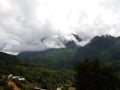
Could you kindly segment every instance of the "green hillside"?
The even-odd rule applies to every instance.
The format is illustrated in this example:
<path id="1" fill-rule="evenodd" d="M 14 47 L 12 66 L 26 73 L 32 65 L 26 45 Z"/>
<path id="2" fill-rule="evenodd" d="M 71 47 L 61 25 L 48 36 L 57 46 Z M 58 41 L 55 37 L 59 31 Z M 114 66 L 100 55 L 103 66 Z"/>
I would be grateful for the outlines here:
<path id="1" fill-rule="evenodd" d="M 120 64 L 119 66 L 120 60 L 120 37 L 116 37 L 110 36 L 106 35 L 108 36 L 102 36 L 98 37 L 98 36 L 92 39 L 90 43 L 83 47 L 80 47 L 77 51 L 74 57 L 73 58 L 73 62 L 82 61 L 86 58 L 95 59 L 96 59 L 96 58 L 101 60 L 101 64 L 102 62 L 103 64 L 112 66 L 114 70 L 120 70 L 119 67 L 120 69 Z"/>
<path id="2" fill-rule="evenodd" d="M 38 87 L 45 88 L 49 88 L 49 90 L 51 90 L 52 87 L 52 90 L 55 90 L 57 87 L 62 86 L 64 87 L 62 88 L 68 88 L 66 87 L 71 86 L 74 80 L 74 71 L 67 69 L 63 69 L 57 70 L 41 67 L 43 66 L 39 67 L 41 66 L 38 67 L 32 64 L 32 63 L 30 64 L 25 62 L 23 58 L 23 60 L 19 58 L 16 56 L 3 53 L 0 53 L 0 87 L 2 88 L 4 88 L 0 90 L 7 90 L 9 89 L 3 89 L 5 88 L 10 88 L 12 87 L 8 87 L 7 84 L 8 78 L 7 78 L 9 74 L 12 74 L 16 76 L 20 76 L 24 77 L 26 81 L 24 82 L 15 81 L 16 85 L 17 83 L 19 87 L 23 90 L 28 90 L 28 88 L 31 88 L 36 86 Z M 3 81 L 5 81 L 5 85 L 4 83 Z"/>
<path id="3" fill-rule="evenodd" d="M 19 57 L 24 58 L 24 59 L 27 63 L 32 64 L 36 66 L 45 67 L 55 69 L 67 68 L 71 68 L 71 63 L 72 65 L 71 60 L 72 58 L 76 52 L 78 48 L 78 46 L 72 41 L 70 42 L 69 42 L 65 44 L 67 48 L 53 49 L 49 49 L 44 51 L 34 52 L 22 52 L 18 55 Z"/>

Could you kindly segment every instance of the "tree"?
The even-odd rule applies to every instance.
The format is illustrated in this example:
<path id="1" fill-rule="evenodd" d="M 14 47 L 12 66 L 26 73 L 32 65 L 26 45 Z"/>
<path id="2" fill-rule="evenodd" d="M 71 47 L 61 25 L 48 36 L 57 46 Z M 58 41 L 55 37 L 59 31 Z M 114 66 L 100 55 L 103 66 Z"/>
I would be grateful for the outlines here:
<path id="1" fill-rule="evenodd" d="M 76 63 L 75 66 L 76 75 L 75 76 L 76 80 L 76 84 L 77 90 L 120 90 L 120 83 L 119 79 L 111 69 L 107 67 L 103 66 L 101 66 L 98 60 L 89 61 L 88 59 L 83 62 Z"/>

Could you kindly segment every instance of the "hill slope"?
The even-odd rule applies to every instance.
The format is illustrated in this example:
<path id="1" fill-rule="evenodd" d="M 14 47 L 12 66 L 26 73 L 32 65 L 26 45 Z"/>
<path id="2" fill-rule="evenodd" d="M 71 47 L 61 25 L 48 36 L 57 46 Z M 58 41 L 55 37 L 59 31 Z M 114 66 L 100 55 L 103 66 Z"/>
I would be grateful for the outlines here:
<path id="1" fill-rule="evenodd" d="M 120 62 L 120 37 L 116 37 L 110 36 L 106 35 L 108 36 L 102 36 L 98 37 L 98 36 L 93 38 L 90 42 L 90 43 L 83 47 L 80 47 L 77 51 L 72 60 L 74 61 L 72 62 L 82 61 L 86 58 L 94 59 L 96 58 L 101 60 L 101 62 L 107 65 L 109 65 L 113 67 L 114 69 L 118 71 L 120 66 L 119 64 Z"/>
<path id="2" fill-rule="evenodd" d="M 71 59 L 74 55 L 77 49 L 77 48 L 72 49 L 70 48 L 63 48 L 61 49 L 50 49 L 45 51 L 37 52 L 24 52 L 18 55 L 19 57 L 24 58 L 25 61 L 30 64 L 33 64 L 37 66 L 50 68 L 54 69 L 52 68 L 56 69 L 65 68 L 70 68 L 71 66 Z"/>
<path id="3" fill-rule="evenodd" d="M 22 58 L 24 58 L 24 59 L 28 64 L 32 64 L 36 66 L 45 67 L 55 69 L 66 68 L 70 68 L 71 66 L 71 59 L 74 55 L 79 46 L 75 43 L 77 42 L 81 42 L 83 40 L 81 39 L 80 39 L 78 35 L 74 34 L 72 34 L 68 37 L 72 39 L 70 40 L 61 40 L 64 36 L 59 37 L 60 40 L 66 48 L 62 48 L 54 49 L 53 48 L 45 50 L 46 51 L 40 51 L 34 52 L 36 51 L 28 52 L 21 52 L 18 56 Z M 46 39 L 48 39 L 47 37 Z"/>
<path id="4" fill-rule="evenodd" d="M 6 54 L 7 53 L 0 52 L 0 65 L 4 64 L 5 65 L 11 64 L 14 65 L 12 64 L 17 65 L 15 64 L 20 64 L 24 61 L 20 60 L 17 56 Z"/>
<path id="5" fill-rule="evenodd" d="M 78 60 L 86 58 L 86 57 L 90 58 L 94 57 L 92 58 L 104 56 L 103 54 L 107 54 L 107 53 L 111 54 L 111 58 L 109 59 L 116 59 L 114 58 L 119 59 L 120 59 L 119 55 L 120 51 L 120 38 L 119 37 L 115 38 L 117 37 L 108 36 L 104 36 L 98 37 L 99 36 L 95 37 L 90 41 L 90 43 L 83 47 L 80 47 L 77 51 L 74 57 L 75 60 Z"/>
<path id="6" fill-rule="evenodd" d="M 105 63 L 110 64 L 117 61 L 117 64 L 120 59 L 120 37 L 115 37 L 108 35 L 104 35 L 106 36 L 97 36 L 92 39 L 88 44 L 82 47 L 79 46 L 79 48 L 74 42 L 74 41 L 67 42 L 65 45 L 66 45 L 66 48 L 55 49 L 51 49 L 43 51 L 37 52 L 23 52 L 18 55 L 19 57 L 23 57 L 27 59 L 33 63 L 39 65 L 46 67 L 54 68 L 71 67 L 71 62 L 75 62 L 84 60 L 85 58 L 89 58 L 94 59 L 92 58 L 97 58 L 101 60 L 101 62 Z"/>

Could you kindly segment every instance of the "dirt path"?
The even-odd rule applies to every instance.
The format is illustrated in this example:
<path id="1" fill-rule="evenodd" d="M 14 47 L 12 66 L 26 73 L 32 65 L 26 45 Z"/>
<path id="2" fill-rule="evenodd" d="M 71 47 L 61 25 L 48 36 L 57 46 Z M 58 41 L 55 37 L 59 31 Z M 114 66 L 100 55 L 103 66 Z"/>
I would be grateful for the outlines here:
<path id="1" fill-rule="evenodd" d="M 13 87 L 13 90 L 22 90 L 19 88 L 18 87 L 13 81 L 9 80 L 8 83 L 8 85 Z"/>

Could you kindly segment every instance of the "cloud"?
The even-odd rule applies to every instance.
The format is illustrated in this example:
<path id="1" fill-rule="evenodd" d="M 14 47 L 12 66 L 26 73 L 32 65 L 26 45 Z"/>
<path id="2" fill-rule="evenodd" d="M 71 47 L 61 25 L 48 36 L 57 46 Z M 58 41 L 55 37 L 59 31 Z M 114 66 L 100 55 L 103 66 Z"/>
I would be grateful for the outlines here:
<path id="1" fill-rule="evenodd" d="M 1 0 L 0 3 L 0 37 L 1 35 L 0 42 L 0 51 L 11 52 L 32 51 L 44 50 L 45 49 L 55 47 L 55 48 L 64 47 L 62 41 L 58 38 L 62 38 L 62 40 L 68 40 L 73 39 L 71 35 L 71 33 L 73 33 L 77 34 L 84 40 L 83 44 L 83 46 L 85 42 L 89 40 L 93 37 L 97 35 L 110 34 L 115 36 L 119 36 L 120 34 L 120 10 L 119 12 L 120 7 L 119 5 L 120 1 L 118 0 L 109 0 L 109 2 L 106 0 Z"/>

